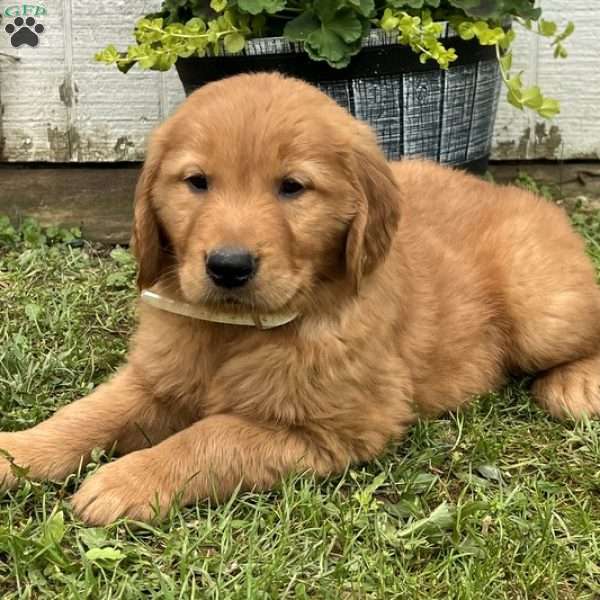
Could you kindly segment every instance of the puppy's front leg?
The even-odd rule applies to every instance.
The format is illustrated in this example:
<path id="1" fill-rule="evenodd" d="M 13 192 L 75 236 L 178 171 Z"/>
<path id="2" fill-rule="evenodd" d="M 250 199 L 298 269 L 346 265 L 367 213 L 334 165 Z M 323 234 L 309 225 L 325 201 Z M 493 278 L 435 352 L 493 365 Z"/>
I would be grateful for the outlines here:
<path id="1" fill-rule="evenodd" d="M 287 473 L 308 470 L 321 474 L 342 470 L 349 461 L 349 453 L 330 437 L 323 446 L 307 431 L 275 425 L 262 425 L 234 415 L 214 415 L 200 421 L 156 446 L 133 453 L 103 467 L 86 481 L 73 498 L 74 511 L 86 522 L 97 525 L 106 524 L 122 516 L 140 520 L 150 520 L 156 512 L 163 516 L 176 498 L 186 505 L 198 499 L 214 498 L 222 499 L 232 494 L 241 482 L 242 489 L 264 490 L 271 487 Z"/>
<path id="2" fill-rule="evenodd" d="M 92 450 L 97 447 L 108 450 L 116 444 L 117 450 L 122 453 L 141 448 L 160 442 L 166 437 L 190 423 L 177 423 L 179 417 L 153 400 L 135 375 L 131 367 L 126 366 L 111 380 L 86 397 L 62 408 L 49 419 L 28 430 L 10 433 L 6 432 L 0 433 L 0 482 L 0 488 L 14 486 L 16 482 L 10 462 L 5 456 L 9 455 L 15 464 L 28 469 L 28 477 L 35 479 L 60 479 L 77 470 L 80 463 L 88 460 Z"/>

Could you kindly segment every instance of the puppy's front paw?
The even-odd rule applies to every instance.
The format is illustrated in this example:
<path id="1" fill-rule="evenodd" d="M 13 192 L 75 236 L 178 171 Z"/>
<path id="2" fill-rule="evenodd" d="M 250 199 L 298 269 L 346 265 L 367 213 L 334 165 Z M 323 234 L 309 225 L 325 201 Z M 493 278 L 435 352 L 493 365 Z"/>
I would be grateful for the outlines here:
<path id="1" fill-rule="evenodd" d="M 166 480 L 157 474 L 158 465 L 144 455 L 149 451 L 140 451 L 126 456 L 100 468 L 96 473 L 86 480 L 72 499 L 72 504 L 75 514 L 89 525 L 106 525 L 122 517 L 140 521 L 150 521 L 156 516 L 162 516 L 167 512 L 174 495 L 168 487 Z"/>
<path id="2" fill-rule="evenodd" d="M 17 479 L 13 473 L 13 469 L 10 462 L 0 453 L 0 491 L 14 488 L 17 484 Z"/>
<path id="3" fill-rule="evenodd" d="M 27 465 L 23 463 L 24 458 L 21 446 L 18 439 L 21 434 L 17 433 L 0 433 L 0 490 L 12 489 L 18 485 L 18 472 L 27 473 Z"/>

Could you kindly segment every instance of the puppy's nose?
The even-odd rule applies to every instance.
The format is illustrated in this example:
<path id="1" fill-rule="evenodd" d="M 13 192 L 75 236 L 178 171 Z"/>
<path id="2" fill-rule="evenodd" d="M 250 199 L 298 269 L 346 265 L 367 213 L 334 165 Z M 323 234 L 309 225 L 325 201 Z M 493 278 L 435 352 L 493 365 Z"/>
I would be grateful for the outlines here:
<path id="1" fill-rule="evenodd" d="M 256 257 L 245 248 L 233 247 L 224 247 L 211 251 L 208 255 L 206 261 L 206 269 L 207 273 L 215 284 L 221 287 L 228 288 L 240 287 L 246 284 L 254 275 L 256 271 L 257 263 Z"/>

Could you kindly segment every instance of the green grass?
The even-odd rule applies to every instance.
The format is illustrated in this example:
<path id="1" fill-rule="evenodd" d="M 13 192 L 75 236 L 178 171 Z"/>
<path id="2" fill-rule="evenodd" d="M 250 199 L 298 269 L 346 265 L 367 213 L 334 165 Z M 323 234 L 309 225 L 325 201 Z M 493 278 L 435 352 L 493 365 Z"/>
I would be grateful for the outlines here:
<path id="1" fill-rule="evenodd" d="M 301 477 L 288 480 L 270 494 L 241 494 L 224 506 L 199 505 L 173 511 L 162 524 L 133 529 L 124 521 L 104 529 L 87 529 L 72 516 L 68 498 L 94 464 L 62 484 L 26 482 L 20 489 L 0 495 L 0 598 L 18 598 L 358 598 L 579 598 L 600 598 L 600 421 L 574 424 L 554 422 L 531 401 L 525 382 L 516 382 L 500 393 L 482 397 L 460 414 L 417 424 L 406 439 L 378 461 L 323 482 Z M 127 338 L 132 326 L 132 260 L 126 251 L 96 251 L 88 245 L 73 247 L 72 235 L 59 229 L 44 233 L 30 222 L 18 234 L 0 219 L 0 430 L 23 429 L 50 415 L 56 408 L 90 391 L 124 360 Z M 572 217 L 589 242 L 590 253 L 600 268 L 600 217 L 576 214 Z"/>

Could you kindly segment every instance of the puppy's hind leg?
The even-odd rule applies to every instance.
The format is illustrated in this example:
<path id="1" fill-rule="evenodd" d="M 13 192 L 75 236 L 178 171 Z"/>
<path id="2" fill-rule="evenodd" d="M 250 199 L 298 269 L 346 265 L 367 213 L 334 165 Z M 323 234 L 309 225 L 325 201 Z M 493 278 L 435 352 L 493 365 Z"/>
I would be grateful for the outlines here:
<path id="1" fill-rule="evenodd" d="M 539 404 L 555 417 L 572 418 L 576 419 L 586 416 L 592 417 L 600 414 L 600 352 L 590 357 L 581 359 L 555 367 L 540 375 L 533 385 L 532 391 Z"/>
<path id="2" fill-rule="evenodd" d="M 575 234 L 566 218 L 558 208 L 540 202 L 536 211 L 526 221 L 526 227 L 514 227 L 514 235 L 504 257 L 505 298 L 508 317 L 508 358 L 511 370 L 520 373 L 539 374 L 532 391 L 538 402 L 554 416 L 573 417 L 600 415 L 600 291 L 597 285 L 595 267 L 585 254 L 583 241 Z"/>
<path id="3" fill-rule="evenodd" d="M 520 348 L 518 365 L 524 372 L 539 373 L 532 387 L 533 396 L 549 413 L 556 417 L 573 418 L 600 415 L 600 296 L 594 282 L 590 281 L 576 289 L 575 286 L 566 290 L 558 285 L 552 292 L 548 291 L 540 296 L 540 305 L 531 311 L 528 319 L 524 319 L 519 328 L 520 336 L 515 336 L 513 348 Z"/>
<path id="4" fill-rule="evenodd" d="M 549 413 L 556 417 L 577 418 L 600 415 L 600 296 L 595 288 L 570 293 L 568 303 L 560 303 L 549 293 L 541 296 L 547 303 L 546 307 L 540 306 L 530 312 L 530 317 L 520 324 L 519 335 L 513 337 L 513 350 L 518 350 L 512 355 L 519 357 L 515 362 L 520 372 L 539 374 L 532 387 L 533 396 Z"/>
<path id="5" fill-rule="evenodd" d="M 589 301 L 587 305 L 573 301 L 569 310 L 561 311 L 560 318 L 539 319 L 538 339 L 530 330 L 532 344 L 531 348 L 536 348 L 526 363 L 526 371 L 533 372 L 537 371 L 538 375 L 532 387 L 532 393 L 539 404 L 555 417 L 571 418 L 575 419 L 600 415 L 600 302 Z M 593 294 L 586 294 L 591 299 L 598 294 L 595 289 Z"/>

